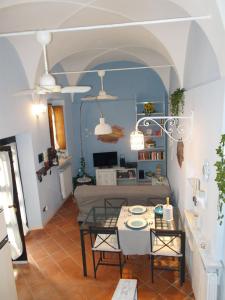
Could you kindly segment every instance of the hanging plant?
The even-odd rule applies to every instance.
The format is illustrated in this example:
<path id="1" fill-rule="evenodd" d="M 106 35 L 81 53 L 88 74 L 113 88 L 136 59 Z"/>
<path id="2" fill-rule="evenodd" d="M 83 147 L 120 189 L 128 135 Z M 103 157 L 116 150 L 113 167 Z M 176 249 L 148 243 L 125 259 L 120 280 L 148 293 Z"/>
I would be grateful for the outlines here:
<path id="1" fill-rule="evenodd" d="M 220 225 L 221 225 L 224 217 L 223 210 L 223 205 L 225 202 L 225 135 L 224 133 L 221 137 L 220 143 L 217 149 L 216 150 L 217 155 L 219 156 L 219 160 L 215 163 L 216 169 L 216 176 L 215 180 L 217 183 L 218 188 L 219 190 L 218 209 L 218 220 Z"/>
<path id="2" fill-rule="evenodd" d="M 185 90 L 183 87 L 182 89 L 178 88 L 171 94 L 170 99 L 170 107 L 171 115 L 174 116 L 179 116 L 180 113 L 183 113 L 184 103 L 184 94 Z"/>

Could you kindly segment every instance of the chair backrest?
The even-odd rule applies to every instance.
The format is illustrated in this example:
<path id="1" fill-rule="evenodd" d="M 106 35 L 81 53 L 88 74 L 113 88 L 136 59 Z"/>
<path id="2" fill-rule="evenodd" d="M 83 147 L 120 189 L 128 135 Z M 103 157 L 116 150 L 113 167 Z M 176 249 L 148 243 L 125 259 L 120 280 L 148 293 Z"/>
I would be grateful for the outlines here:
<path id="1" fill-rule="evenodd" d="M 112 240 L 109 238 L 113 235 L 116 239 L 116 240 L 118 247 L 117 249 L 120 249 L 120 244 L 119 239 L 118 228 L 116 227 L 101 227 L 91 226 L 90 225 L 89 230 L 91 241 L 91 246 L 92 248 L 96 248 L 100 246 L 101 244 L 106 243 L 110 248 L 115 249 L 115 243 L 110 241 Z M 97 245 L 95 244 L 97 237 L 98 239 L 98 243 Z"/>
<path id="2" fill-rule="evenodd" d="M 104 206 L 107 207 L 119 207 L 126 206 L 128 205 L 128 201 L 127 198 L 105 198 L 104 201 Z"/>
<path id="3" fill-rule="evenodd" d="M 155 255 L 162 255 L 163 251 L 165 253 L 170 253 L 171 256 L 182 255 L 184 255 L 185 251 L 185 234 L 183 231 L 179 230 L 170 230 L 154 229 L 150 229 L 150 241 L 151 253 Z"/>
<path id="4" fill-rule="evenodd" d="M 150 197 L 148 198 L 147 198 L 146 202 L 146 206 L 155 206 L 159 204 L 165 204 L 166 202 L 165 198 Z"/>

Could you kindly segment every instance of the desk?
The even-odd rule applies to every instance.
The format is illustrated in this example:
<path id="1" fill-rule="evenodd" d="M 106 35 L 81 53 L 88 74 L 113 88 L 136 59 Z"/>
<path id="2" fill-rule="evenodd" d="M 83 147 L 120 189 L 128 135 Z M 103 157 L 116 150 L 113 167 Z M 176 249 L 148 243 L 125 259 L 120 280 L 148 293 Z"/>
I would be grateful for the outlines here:
<path id="1" fill-rule="evenodd" d="M 110 228 L 116 227 L 118 228 L 121 247 L 123 254 L 127 255 L 132 254 L 137 254 L 141 255 L 150 253 L 150 228 L 162 229 L 171 231 L 172 230 L 183 230 L 183 226 L 181 220 L 178 208 L 173 208 L 174 220 L 171 222 L 165 222 L 162 217 L 154 213 L 154 207 L 148 206 L 145 214 L 139 215 L 149 219 L 149 223 L 147 227 L 143 229 L 139 230 L 134 230 L 127 228 L 124 222 L 124 218 L 133 217 L 128 212 L 128 207 L 117 208 L 107 207 L 93 207 L 89 212 L 85 220 L 80 227 L 80 234 L 82 255 L 83 271 L 83 275 L 87 276 L 86 258 L 85 247 L 85 243 L 84 236 L 89 234 L 89 227 L 92 226 L 112 227 Z"/>

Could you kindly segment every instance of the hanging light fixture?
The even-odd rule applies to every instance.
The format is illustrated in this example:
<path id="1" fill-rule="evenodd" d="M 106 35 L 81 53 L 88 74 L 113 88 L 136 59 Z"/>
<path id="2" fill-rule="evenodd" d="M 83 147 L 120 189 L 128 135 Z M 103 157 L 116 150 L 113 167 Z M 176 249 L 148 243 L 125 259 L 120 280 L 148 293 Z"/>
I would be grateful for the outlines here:
<path id="1" fill-rule="evenodd" d="M 102 135 L 111 134 L 112 132 L 112 128 L 109 124 L 105 123 L 105 120 L 103 114 L 101 113 L 100 121 L 98 125 L 95 128 L 95 135 Z"/>
<path id="2" fill-rule="evenodd" d="M 182 137 L 183 141 L 189 139 L 192 133 L 193 119 L 193 111 L 191 115 L 192 116 L 156 116 L 152 117 L 150 116 L 146 116 L 139 119 L 136 123 L 135 131 L 132 132 L 130 136 L 131 150 L 142 150 L 145 148 L 144 141 L 144 136 L 143 132 L 138 130 L 139 125 L 141 125 L 145 127 L 147 127 L 152 123 L 160 127 L 163 132 L 172 140 L 178 142 Z M 185 129 L 182 123 L 178 122 L 182 120 L 189 120 L 191 124 L 188 127 L 189 132 L 185 133 Z M 163 119 L 163 123 L 161 125 L 160 123 Z"/>
<path id="3" fill-rule="evenodd" d="M 144 148 L 144 134 L 140 131 L 136 130 L 131 133 L 130 138 L 131 150 L 143 150 Z"/>

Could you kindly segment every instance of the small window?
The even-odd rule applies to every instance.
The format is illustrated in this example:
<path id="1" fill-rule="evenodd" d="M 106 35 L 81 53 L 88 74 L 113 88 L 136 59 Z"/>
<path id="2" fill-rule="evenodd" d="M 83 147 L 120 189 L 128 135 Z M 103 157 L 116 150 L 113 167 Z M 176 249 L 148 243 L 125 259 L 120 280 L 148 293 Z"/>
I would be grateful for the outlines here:
<path id="1" fill-rule="evenodd" d="M 63 107 L 62 105 L 58 105 L 54 106 L 52 104 L 48 104 L 48 111 L 49 121 L 50 135 L 51 145 L 54 149 L 59 150 L 65 150 L 66 148 L 65 128 L 64 123 L 64 114 Z"/>

